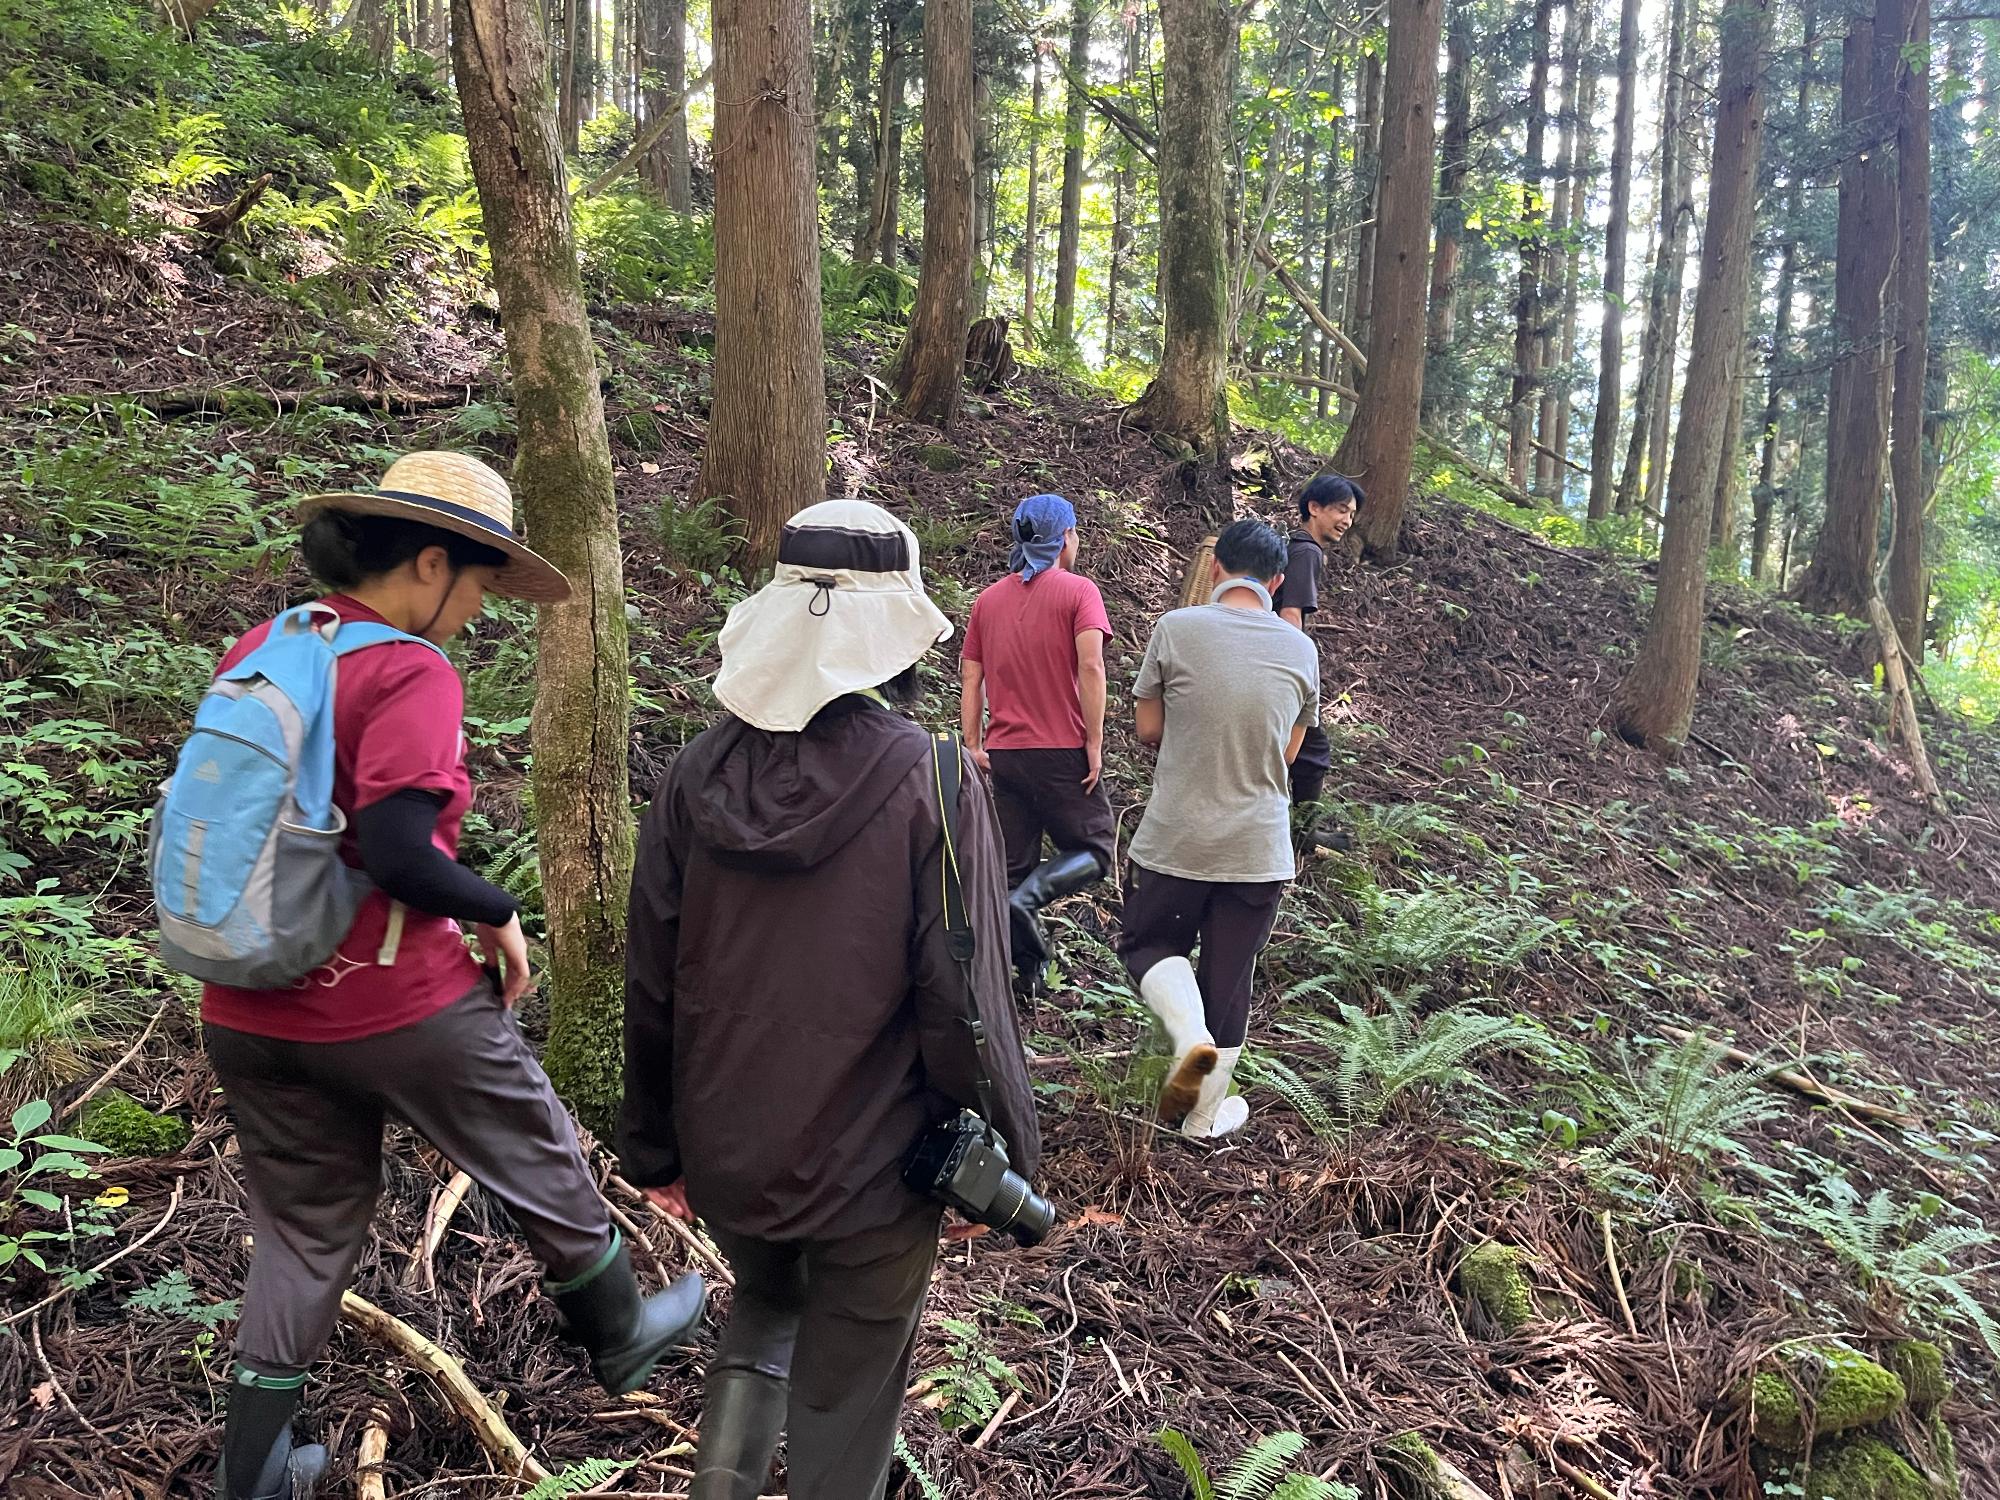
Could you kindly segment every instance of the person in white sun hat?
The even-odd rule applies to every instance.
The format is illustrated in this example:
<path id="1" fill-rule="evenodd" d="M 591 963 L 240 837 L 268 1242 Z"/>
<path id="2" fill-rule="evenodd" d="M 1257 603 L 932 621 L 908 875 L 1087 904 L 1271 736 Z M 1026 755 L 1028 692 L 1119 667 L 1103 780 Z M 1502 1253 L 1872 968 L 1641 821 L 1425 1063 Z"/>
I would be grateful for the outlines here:
<path id="1" fill-rule="evenodd" d="M 984 778 L 962 758 L 955 839 L 945 837 L 945 759 L 933 760 L 933 739 L 901 710 L 917 696 L 917 665 L 951 629 L 923 589 L 916 536 L 881 507 L 840 499 L 802 509 L 783 529 L 773 581 L 729 613 L 715 693 L 729 715 L 691 741 L 657 790 L 642 825 L 629 915 L 625 1095 L 619 1149 L 625 1172 L 664 1213 L 704 1219 L 737 1275 L 731 1319 L 708 1366 L 693 1500 L 752 1500 L 764 1492 L 774 1446 L 787 1433 L 788 1492 L 797 1500 L 877 1500 L 884 1493 L 914 1338 L 938 1244 L 941 1204 L 904 1183 L 902 1162 L 921 1135 L 979 1103 L 977 1053 L 968 1019 L 968 988 L 984 1021 L 993 1117 L 1017 1173 L 1033 1174 L 1040 1143 L 1010 989 L 1006 892 L 1000 834 Z M 952 848 L 974 943 L 963 965 L 946 933 L 946 865 Z"/>
<path id="2" fill-rule="evenodd" d="M 568 580 L 513 532 L 513 498 L 502 476 L 468 455 L 421 451 L 395 460 L 376 489 L 316 495 L 303 502 L 302 555 L 327 594 L 247 633 L 224 658 L 211 699 L 248 700 L 289 679 L 265 643 L 290 651 L 321 637 L 331 649 L 331 814 L 343 863 L 366 878 L 358 902 L 325 920 L 324 962 L 286 983 L 254 950 L 274 922 L 258 920 L 232 952 L 192 927 L 203 893 L 226 875 L 224 853 L 252 813 L 247 778 L 218 771 L 231 752 L 215 742 L 184 758 L 156 829 L 155 894 L 170 963 L 176 934 L 198 947 L 205 1043 L 233 1119 L 255 1232 L 216 1486 L 221 1500 L 287 1500 L 310 1493 L 328 1456 L 321 1444 L 293 1445 L 291 1424 L 308 1368 L 324 1350 L 374 1217 L 385 1119 L 402 1118 L 505 1207 L 549 1273 L 545 1288 L 613 1394 L 637 1389 L 668 1350 L 691 1339 L 705 1301 L 698 1275 L 645 1299 L 567 1114 L 507 1013 L 531 983 L 516 900 L 455 861 L 461 821 L 473 797 L 461 730 L 463 683 L 439 648 L 480 614 L 489 595 L 550 603 L 569 596 Z M 283 881 L 272 903 L 281 926 L 314 915 L 304 886 Z M 460 924 L 472 927 L 490 966 L 473 957 Z"/>

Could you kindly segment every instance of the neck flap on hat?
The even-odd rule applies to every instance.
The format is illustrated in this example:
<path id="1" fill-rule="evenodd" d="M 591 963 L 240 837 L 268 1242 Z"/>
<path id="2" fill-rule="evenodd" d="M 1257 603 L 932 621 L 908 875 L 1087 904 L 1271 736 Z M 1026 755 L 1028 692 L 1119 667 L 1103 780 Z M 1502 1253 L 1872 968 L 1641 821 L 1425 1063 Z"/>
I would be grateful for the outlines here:
<path id="1" fill-rule="evenodd" d="M 1014 540 L 1010 555 L 1009 569 L 1022 575 L 1024 583 L 1054 566 L 1064 547 L 1067 532 L 1076 526 L 1075 510 L 1063 496 L 1044 494 L 1025 499 L 1016 509 L 1013 520 Z"/>

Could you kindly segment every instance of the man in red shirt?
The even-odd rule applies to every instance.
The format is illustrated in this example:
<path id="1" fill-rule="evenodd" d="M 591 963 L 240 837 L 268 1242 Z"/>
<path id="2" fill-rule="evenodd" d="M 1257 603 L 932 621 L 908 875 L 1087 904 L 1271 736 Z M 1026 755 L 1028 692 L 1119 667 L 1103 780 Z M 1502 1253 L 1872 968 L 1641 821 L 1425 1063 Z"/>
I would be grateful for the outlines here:
<path id="1" fill-rule="evenodd" d="M 1014 514 L 1010 572 L 983 591 L 974 606 L 962 646 L 962 731 L 968 751 L 989 774 L 1007 853 L 1014 962 L 1021 982 L 1030 992 L 1038 990 L 1049 953 L 1038 915 L 1041 908 L 1100 879 L 1113 865 L 1114 822 L 1101 775 L 1105 690 L 1104 644 L 1112 632 L 1100 592 L 1092 581 L 1073 571 L 1079 548 L 1074 508 L 1060 495 L 1038 495 L 1023 501 Z M 1041 860 L 1044 835 L 1055 846 L 1052 858 Z"/>

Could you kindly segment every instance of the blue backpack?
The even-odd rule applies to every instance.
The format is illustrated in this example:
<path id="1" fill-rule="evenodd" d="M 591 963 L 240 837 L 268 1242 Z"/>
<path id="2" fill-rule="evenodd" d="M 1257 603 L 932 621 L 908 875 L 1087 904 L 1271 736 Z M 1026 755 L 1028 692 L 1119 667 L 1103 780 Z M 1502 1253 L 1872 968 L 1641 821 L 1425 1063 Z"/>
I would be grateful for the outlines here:
<path id="1" fill-rule="evenodd" d="M 380 623 L 342 624 L 336 612 L 317 603 L 289 611 L 272 623 L 267 639 L 212 684 L 198 707 L 193 728 L 154 809 L 149 841 L 149 863 L 163 959 L 173 969 L 210 982 L 252 990 L 290 987 L 328 960 L 347 935 L 369 881 L 339 857 L 347 820 L 332 800 L 335 761 L 334 712 L 338 659 L 361 649 L 395 641 L 433 644 Z"/>

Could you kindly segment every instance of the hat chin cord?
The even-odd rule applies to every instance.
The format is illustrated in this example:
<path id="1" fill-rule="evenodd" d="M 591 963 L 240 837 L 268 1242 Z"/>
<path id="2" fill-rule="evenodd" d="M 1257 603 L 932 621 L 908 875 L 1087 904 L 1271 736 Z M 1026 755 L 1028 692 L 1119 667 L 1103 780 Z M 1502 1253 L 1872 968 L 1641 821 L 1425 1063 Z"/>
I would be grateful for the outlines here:
<path id="1" fill-rule="evenodd" d="M 446 587 L 431 615 L 424 625 L 414 633 L 423 639 L 428 639 L 430 630 L 437 622 L 456 589 L 462 570 L 458 564 L 452 562 Z"/>

